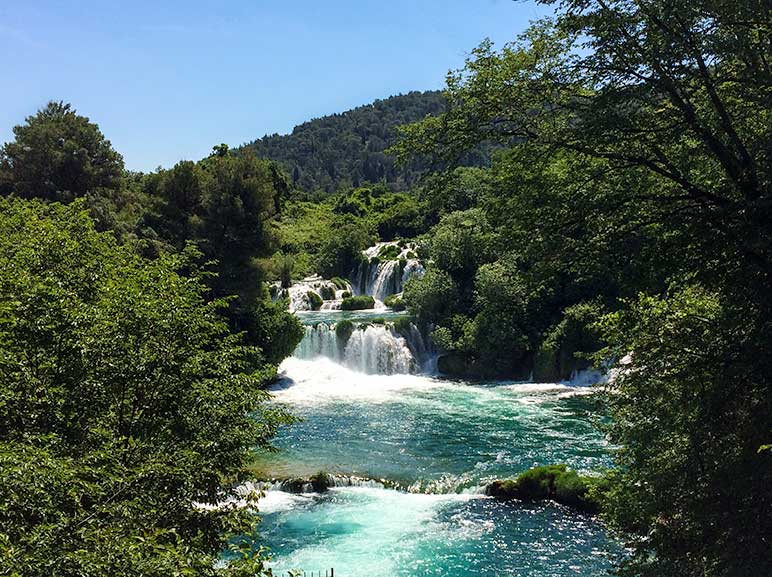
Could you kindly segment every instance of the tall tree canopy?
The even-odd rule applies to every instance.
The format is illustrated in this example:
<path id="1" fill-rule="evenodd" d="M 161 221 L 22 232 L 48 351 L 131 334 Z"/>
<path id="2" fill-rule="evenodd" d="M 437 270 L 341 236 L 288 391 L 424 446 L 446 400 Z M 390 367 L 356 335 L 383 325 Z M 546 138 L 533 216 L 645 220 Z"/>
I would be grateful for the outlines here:
<path id="1" fill-rule="evenodd" d="M 122 156 L 115 151 L 96 125 L 77 113 L 70 105 L 59 102 L 50 102 L 46 107 L 26 119 L 25 124 L 14 127 L 15 141 L 7 143 L 0 150 L 0 194 L 13 194 L 23 198 L 41 198 L 46 200 L 67 202 L 100 189 L 114 190 L 119 187 L 124 166 Z"/>

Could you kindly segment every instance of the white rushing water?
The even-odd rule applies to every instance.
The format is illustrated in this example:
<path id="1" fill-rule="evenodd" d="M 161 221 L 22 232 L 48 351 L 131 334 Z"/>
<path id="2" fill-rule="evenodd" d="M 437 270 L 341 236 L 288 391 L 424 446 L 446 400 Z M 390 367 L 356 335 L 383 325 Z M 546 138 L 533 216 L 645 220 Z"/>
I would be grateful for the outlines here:
<path id="1" fill-rule="evenodd" d="M 356 293 L 373 296 L 377 306 L 383 306 L 383 301 L 390 295 L 402 293 L 405 284 L 411 277 L 423 275 L 425 271 L 423 266 L 415 254 L 416 248 L 413 243 L 403 243 L 402 247 L 395 241 L 378 243 L 362 252 L 366 259 L 352 274 L 352 285 Z M 378 257 L 391 247 L 396 247 L 389 259 Z"/>
<path id="2" fill-rule="evenodd" d="M 367 374 L 379 374 L 384 375 L 413 373 L 420 369 L 420 362 L 416 356 L 427 351 L 419 331 L 411 326 L 409 335 L 412 335 L 414 353 L 406 338 L 397 333 L 391 324 L 366 325 L 355 327 L 344 344 L 336 333 L 336 326 L 320 323 L 314 326 L 306 326 L 304 337 L 292 356 L 299 359 L 310 360 L 322 357 L 332 360 L 346 368 Z"/>

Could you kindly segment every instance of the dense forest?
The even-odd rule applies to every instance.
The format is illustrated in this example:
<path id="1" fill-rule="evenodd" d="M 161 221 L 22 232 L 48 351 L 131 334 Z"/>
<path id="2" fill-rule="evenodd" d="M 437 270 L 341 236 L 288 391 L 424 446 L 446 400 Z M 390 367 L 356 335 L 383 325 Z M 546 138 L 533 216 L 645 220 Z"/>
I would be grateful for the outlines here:
<path id="1" fill-rule="evenodd" d="M 342 113 L 311 120 L 298 126 L 289 135 L 269 135 L 243 146 L 240 150 L 250 151 L 260 157 L 277 161 L 290 177 L 292 186 L 303 191 L 328 193 L 369 183 L 387 183 L 392 190 L 401 191 L 411 188 L 428 168 L 427 163 L 417 159 L 397 165 L 392 155 L 387 154 L 386 150 L 395 143 L 397 127 L 420 120 L 429 115 L 436 115 L 444 111 L 446 104 L 444 95 L 438 91 L 427 91 L 394 96 Z M 464 164 L 475 166 L 487 164 L 489 160 L 488 146 L 483 144 L 470 151 L 464 151 Z"/>
<path id="2" fill-rule="evenodd" d="M 66 104 L 53 102 L 14 129 L 15 139 L 0 150 L 0 537 L 0 575 L 257 575 L 265 572 L 259 539 L 242 546 L 240 562 L 216 564 L 234 534 L 255 534 L 256 518 L 243 509 L 217 507 L 249 473 L 256 449 L 268 451 L 276 429 L 293 418 L 268 403 L 263 388 L 301 339 L 303 329 L 281 299 L 272 300 L 268 280 L 286 286 L 306 275 L 348 278 L 375 241 L 412 240 L 427 272 L 408 281 L 402 296 L 410 317 L 438 350 L 440 372 L 451 377 L 557 381 L 579 368 L 596 367 L 614 376 L 597 394 L 609 416 L 600 424 L 614 448 L 615 465 L 597 488 L 600 514 L 629 549 L 617 568 L 619 576 L 754 577 L 772 574 L 772 360 L 772 158 L 772 85 L 769 5 L 761 1 L 568 1 L 554 4 L 556 16 L 536 23 L 501 50 L 484 41 L 439 92 L 411 93 L 303 124 L 286 136 L 268 136 L 238 149 L 217 145 L 209 157 L 147 174 L 131 173 L 98 127 Z"/>

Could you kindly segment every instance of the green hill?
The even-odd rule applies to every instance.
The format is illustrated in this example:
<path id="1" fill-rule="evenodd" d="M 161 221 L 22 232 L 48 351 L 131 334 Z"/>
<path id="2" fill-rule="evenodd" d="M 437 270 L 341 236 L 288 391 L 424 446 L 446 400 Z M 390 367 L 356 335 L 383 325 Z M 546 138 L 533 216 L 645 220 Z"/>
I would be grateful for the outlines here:
<path id="1" fill-rule="evenodd" d="M 409 166 L 396 166 L 394 158 L 383 152 L 395 142 L 397 126 L 418 121 L 429 115 L 439 114 L 445 110 L 445 99 L 440 91 L 428 91 L 394 96 L 343 112 L 308 121 L 298 126 L 288 135 L 269 135 L 243 146 L 242 149 L 252 149 L 258 156 L 278 161 L 285 168 L 295 187 L 306 191 L 320 190 L 330 192 L 369 182 L 386 182 L 393 190 L 405 190 L 412 186 L 426 167 L 421 161 L 415 161 Z M 487 164 L 489 156 L 483 152 L 466 157 L 464 164 L 475 165 Z"/>

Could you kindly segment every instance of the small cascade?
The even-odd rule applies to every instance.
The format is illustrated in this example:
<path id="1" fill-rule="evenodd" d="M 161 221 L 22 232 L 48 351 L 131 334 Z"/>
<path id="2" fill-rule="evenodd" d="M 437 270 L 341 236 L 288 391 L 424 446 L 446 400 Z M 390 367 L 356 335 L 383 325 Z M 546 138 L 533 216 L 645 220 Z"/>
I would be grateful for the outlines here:
<path id="1" fill-rule="evenodd" d="M 425 269 L 418 259 L 415 252 L 416 248 L 412 243 L 400 243 L 392 241 L 379 243 L 362 252 L 366 260 L 354 270 L 351 276 L 352 284 L 356 294 L 373 296 L 377 305 L 383 306 L 383 301 L 392 294 L 400 294 L 403 290 L 405 283 L 414 276 L 422 276 Z"/>
<path id="2" fill-rule="evenodd" d="M 335 310 L 340 309 L 340 304 L 345 292 L 352 292 L 352 288 L 347 282 L 343 288 L 331 280 L 326 280 L 319 276 L 312 276 L 293 283 L 289 288 L 282 289 L 279 283 L 274 283 L 271 289 L 274 301 L 288 296 L 289 301 L 289 312 L 317 310 Z M 335 279 L 339 282 L 343 279 Z"/>
<path id="3" fill-rule="evenodd" d="M 392 324 L 362 324 L 348 334 L 338 335 L 334 324 L 318 323 L 317 325 L 305 327 L 305 335 L 292 356 L 300 359 L 309 360 L 319 357 L 326 357 L 352 370 L 367 374 L 379 374 L 384 375 L 417 373 L 422 367 L 422 361 L 431 355 L 419 330 L 412 324 L 405 330 L 405 335 L 398 333 Z"/>
<path id="4" fill-rule="evenodd" d="M 341 352 L 339 347 L 334 325 L 330 326 L 325 323 L 320 323 L 314 326 L 306 326 L 304 336 L 292 355 L 297 358 L 309 360 L 320 356 L 329 358 L 339 363 L 341 359 Z"/>
<path id="5" fill-rule="evenodd" d="M 390 327 L 379 325 L 370 325 L 363 329 L 355 330 L 351 335 L 345 348 L 343 356 L 343 364 L 353 370 L 368 374 L 402 374 L 414 372 L 417 368 L 417 364 L 404 338 L 399 335 Z"/>
<path id="6" fill-rule="evenodd" d="M 380 480 L 350 475 L 324 474 L 315 478 L 295 478 L 283 479 L 261 483 L 260 488 L 264 491 L 280 491 L 297 494 L 314 493 L 334 487 L 359 487 L 381 489 L 392 488 L 396 490 L 399 486 L 395 483 L 381 479 Z"/>

